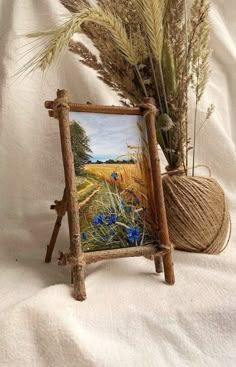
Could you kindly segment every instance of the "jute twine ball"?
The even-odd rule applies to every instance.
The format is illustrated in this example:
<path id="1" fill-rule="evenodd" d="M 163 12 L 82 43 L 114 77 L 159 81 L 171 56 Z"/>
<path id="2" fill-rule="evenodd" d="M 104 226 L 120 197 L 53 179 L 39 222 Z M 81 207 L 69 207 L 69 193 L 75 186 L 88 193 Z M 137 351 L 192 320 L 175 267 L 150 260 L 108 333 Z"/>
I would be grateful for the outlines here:
<path id="1" fill-rule="evenodd" d="M 163 186 L 165 197 L 166 208 L 170 237 L 170 239 L 176 249 L 192 252 L 199 252 L 211 254 L 218 254 L 223 251 L 226 246 L 227 238 L 229 238 L 230 217 L 225 195 L 222 189 L 215 179 L 206 177 L 190 177 L 178 175 L 165 175 L 163 179 Z"/>

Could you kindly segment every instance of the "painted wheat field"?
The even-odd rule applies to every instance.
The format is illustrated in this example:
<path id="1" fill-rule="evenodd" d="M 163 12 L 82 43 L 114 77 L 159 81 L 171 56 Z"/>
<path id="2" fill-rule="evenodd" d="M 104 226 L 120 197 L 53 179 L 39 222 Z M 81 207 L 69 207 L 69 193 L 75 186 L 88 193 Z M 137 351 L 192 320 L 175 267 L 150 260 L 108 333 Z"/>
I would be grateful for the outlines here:
<path id="1" fill-rule="evenodd" d="M 109 115 L 94 113 L 77 113 L 71 113 L 71 136 L 75 167 L 77 195 L 80 209 L 80 216 L 81 238 L 84 251 L 92 251 L 150 244 L 158 241 L 158 228 L 156 219 L 150 173 L 150 167 L 145 134 L 144 124 L 140 116 Z"/>

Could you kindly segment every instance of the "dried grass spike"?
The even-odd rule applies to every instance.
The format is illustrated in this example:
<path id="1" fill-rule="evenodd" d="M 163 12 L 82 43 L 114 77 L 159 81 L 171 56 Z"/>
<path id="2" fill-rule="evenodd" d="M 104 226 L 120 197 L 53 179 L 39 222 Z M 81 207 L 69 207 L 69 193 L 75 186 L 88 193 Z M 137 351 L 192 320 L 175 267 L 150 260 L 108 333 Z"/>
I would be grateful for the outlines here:
<path id="1" fill-rule="evenodd" d="M 161 60 L 162 47 L 163 39 L 163 22 L 164 14 L 166 6 L 166 0 L 162 0 L 158 1 L 154 0 L 149 0 L 148 2 L 144 0 L 137 0 L 137 5 L 143 22 L 143 26 L 145 30 L 148 37 L 151 49 L 154 57 L 157 61 Z"/>

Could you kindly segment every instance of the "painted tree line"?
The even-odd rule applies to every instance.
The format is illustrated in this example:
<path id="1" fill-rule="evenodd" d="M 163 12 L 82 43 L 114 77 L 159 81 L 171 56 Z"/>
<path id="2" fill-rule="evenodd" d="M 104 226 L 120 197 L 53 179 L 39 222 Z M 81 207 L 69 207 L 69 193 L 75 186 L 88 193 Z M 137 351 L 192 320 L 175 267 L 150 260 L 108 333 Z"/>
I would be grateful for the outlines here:
<path id="1" fill-rule="evenodd" d="M 76 176 L 79 176 L 82 172 L 85 165 L 92 159 L 91 155 L 92 151 L 90 147 L 90 140 L 86 133 L 86 132 L 82 126 L 76 121 L 71 121 L 70 127 L 71 137 L 71 141 L 72 149 L 74 157 L 74 164 L 75 172 Z"/>
<path id="2" fill-rule="evenodd" d="M 92 154 L 91 156 L 92 151 L 90 145 L 90 140 L 85 130 L 78 121 L 72 120 L 70 126 L 71 138 L 71 142 L 74 159 L 75 174 L 78 176 L 83 172 L 83 169 L 86 164 L 114 164 L 118 161 L 111 159 L 109 159 L 105 162 L 98 160 L 94 162 L 92 160 Z M 132 159 L 127 160 L 119 160 L 119 164 L 133 164 L 136 162 Z"/>

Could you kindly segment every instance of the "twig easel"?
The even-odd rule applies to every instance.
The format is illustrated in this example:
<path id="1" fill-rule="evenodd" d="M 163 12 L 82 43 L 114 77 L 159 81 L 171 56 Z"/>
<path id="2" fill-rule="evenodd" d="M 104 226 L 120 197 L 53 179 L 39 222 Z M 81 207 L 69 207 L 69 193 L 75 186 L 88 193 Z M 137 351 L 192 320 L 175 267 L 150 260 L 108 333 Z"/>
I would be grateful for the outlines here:
<path id="1" fill-rule="evenodd" d="M 49 115 L 56 118 L 59 122 L 61 145 L 64 169 L 65 181 L 65 190 L 61 201 L 55 201 L 55 205 L 51 206 L 51 209 L 55 209 L 57 213 L 57 217 L 56 221 L 49 245 L 47 247 L 45 262 L 50 262 L 60 228 L 63 216 L 67 213 L 70 238 L 70 250 L 69 254 L 65 254 L 61 253 L 59 260 L 59 265 L 65 265 L 70 264 L 72 267 L 72 277 L 74 285 L 74 295 L 77 300 L 82 301 L 86 299 L 86 295 L 84 275 L 85 265 L 103 260 L 129 257 L 146 256 L 153 256 L 157 273 L 162 272 L 162 262 L 163 260 L 165 278 L 166 282 L 171 285 L 175 283 L 172 256 L 172 248 L 170 244 L 162 186 L 162 182 L 156 137 L 155 124 L 155 104 L 152 98 L 145 98 L 143 106 L 135 108 L 94 106 L 97 112 L 107 112 L 110 108 L 110 113 L 114 113 L 115 109 L 120 111 L 116 113 L 127 114 L 145 114 L 146 125 L 148 140 L 151 165 L 153 182 L 155 192 L 156 212 L 160 229 L 160 240 L 161 246 L 154 244 L 150 245 L 83 253 L 80 238 L 79 209 L 77 200 L 73 156 L 71 145 L 69 114 L 70 111 L 90 112 L 90 106 L 69 103 L 67 91 L 63 90 L 57 90 L 57 100 L 45 102 L 45 107 L 50 110 Z"/>

